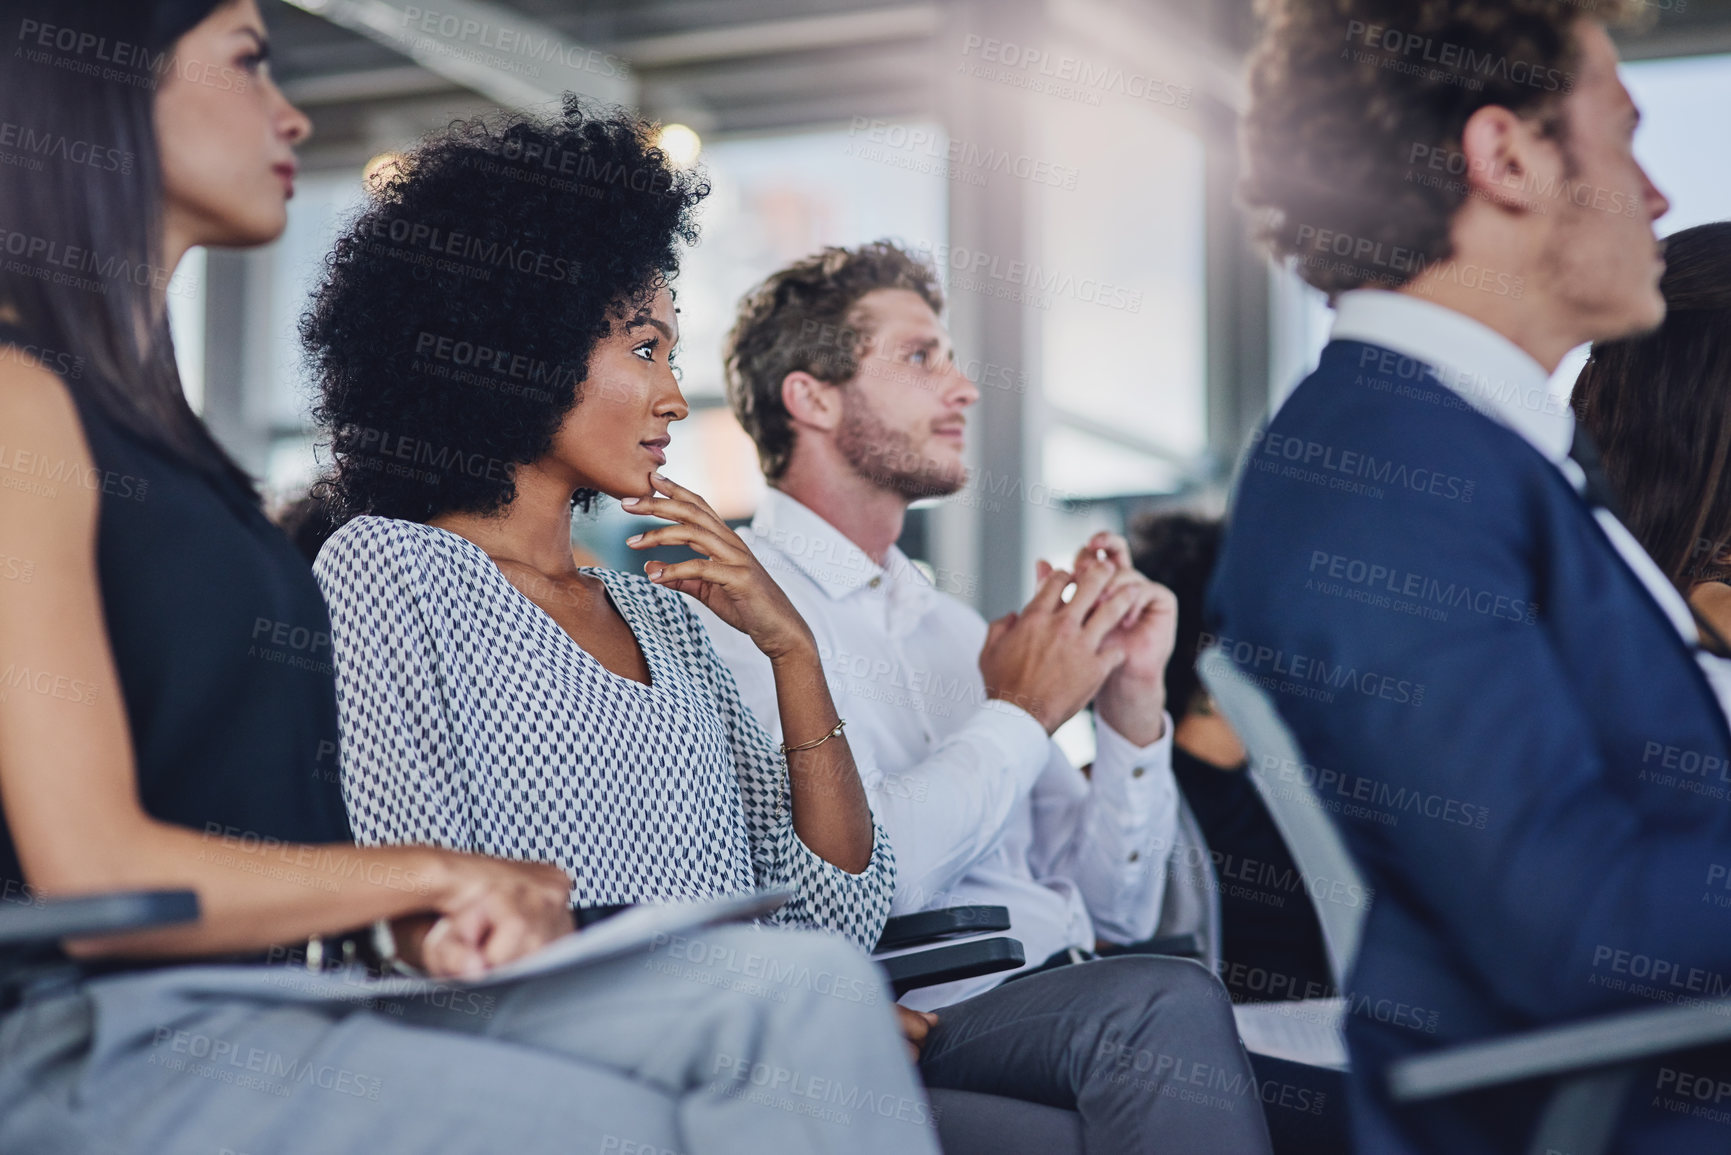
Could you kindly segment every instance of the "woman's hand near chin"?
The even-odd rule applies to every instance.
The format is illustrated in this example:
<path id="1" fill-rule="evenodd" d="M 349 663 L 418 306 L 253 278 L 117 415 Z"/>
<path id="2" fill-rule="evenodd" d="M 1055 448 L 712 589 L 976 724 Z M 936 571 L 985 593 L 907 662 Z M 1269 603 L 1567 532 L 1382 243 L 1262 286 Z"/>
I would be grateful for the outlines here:
<path id="1" fill-rule="evenodd" d="M 842 870 L 857 875 L 870 867 L 875 843 L 874 825 L 861 782 L 827 685 L 813 633 L 787 597 L 740 538 L 701 497 L 655 474 L 650 477 L 657 496 L 621 502 L 630 512 L 662 517 L 674 523 L 632 537 L 626 544 L 638 549 L 677 544 L 689 546 L 704 557 L 668 565 L 654 560 L 644 566 L 652 581 L 697 598 L 723 621 L 747 634 L 773 665 L 782 731 L 797 748 L 782 751 L 791 791 L 791 818 L 797 836 L 810 850 Z"/>
<path id="2" fill-rule="evenodd" d="M 735 531 L 697 494 L 656 474 L 650 476 L 656 496 L 623 499 L 622 504 L 630 513 L 659 517 L 673 522 L 627 539 L 629 548 L 644 549 L 672 545 L 685 545 L 705 556 L 669 565 L 655 560 L 645 563 L 646 574 L 652 581 L 696 598 L 726 623 L 746 634 L 773 662 L 816 651 L 813 634 L 792 603 Z"/>

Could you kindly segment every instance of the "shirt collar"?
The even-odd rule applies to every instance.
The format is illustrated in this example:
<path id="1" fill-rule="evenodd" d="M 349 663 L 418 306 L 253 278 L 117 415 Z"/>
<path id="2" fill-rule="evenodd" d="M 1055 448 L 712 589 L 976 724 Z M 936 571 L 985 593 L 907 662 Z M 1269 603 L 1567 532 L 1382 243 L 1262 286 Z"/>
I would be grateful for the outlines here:
<path id="1" fill-rule="evenodd" d="M 1429 365 L 1441 382 L 1481 412 L 1517 432 L 1554 465 L 1567 459 L 1573 439 L 1576 418 L 1565 400 L 1549 393 L 1549 374 L 1527 352 L 1487 326 L 1447 307 L 1398 292 L 1360 289 L 1341 294 L 1336 301 L 1331 340 L 1356 341 L 1382 347 Z"/>
<path id="2" fill-rule="evenodd" d="M 769 487 L 749 527 L 763 544 L 769 545 L 814 581 L 830 598 L 839 600 L 864 587 L 882 585 L 884 580 L 911 583 L 918 587 L 930 587 L 930 580 L 893 544 L 882 567 L 817 513 L 778 489 Z"/>

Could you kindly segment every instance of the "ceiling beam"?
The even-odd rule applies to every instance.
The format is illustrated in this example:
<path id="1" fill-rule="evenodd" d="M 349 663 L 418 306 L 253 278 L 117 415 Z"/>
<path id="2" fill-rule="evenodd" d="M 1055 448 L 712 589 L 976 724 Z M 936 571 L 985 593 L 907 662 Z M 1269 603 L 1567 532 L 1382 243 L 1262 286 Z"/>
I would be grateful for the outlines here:
<path id="1" fill-rule="evenodd" d="M 309 107 L 321 105 L 343 104 L 446 93 L 456 88 L 452 81 L 415 64 L 403 64 L 388 67 L 304 76 L 287 81 L 282 85 L 285 96 L 295 105 Z"/>
<path id="2" fill-rule="evenodd" d="M 512 109 L 557 102 L 567 90 L 611 105 L 636 106 L 636 83 L 629 66 L 620 56 L 574 43 L 557 30 L 502 5 L 478 0 L 434 0 L 419 6 L 393 0 L 287 0 L 295 6 L 398 51 L 431 72 Z"/>
<path id="3" fill-rule="evenodd" d="M 940 14 L 935 4 L 916 4 L 905 6 L 741 24 L 647 37 L 616 44 L 615 51 L 638 68 L 665 68 L 723 60 L 835 48 L 849 48 L 888 41 L 923 39 L 934 35 L 940 27 Z"/>
<path id="4" fill-rule="evenodd" d="M 1203 94 L 1234 111 L 1242 109 L 1247 100 L 1242 61 L 1212 44 L 1199 32 L 1183 29 L 1156 11 L 1144 10 L 1133 14 L 1098 0 L 1047 0 L 1046 8 L 1049 22 L 1092 50 L 1122 61 L 1126 66 Z"/>
<path id="5" fill-rule="evenodd" d="M 1612 31 L 1621 59 L 1625 61 L 1720 54 L 1731 52 L 1731 21 L 1720 20 L 1700 25 L 1649 29 L 1639 34 L 1626 34 L 1619 30 Z"/>

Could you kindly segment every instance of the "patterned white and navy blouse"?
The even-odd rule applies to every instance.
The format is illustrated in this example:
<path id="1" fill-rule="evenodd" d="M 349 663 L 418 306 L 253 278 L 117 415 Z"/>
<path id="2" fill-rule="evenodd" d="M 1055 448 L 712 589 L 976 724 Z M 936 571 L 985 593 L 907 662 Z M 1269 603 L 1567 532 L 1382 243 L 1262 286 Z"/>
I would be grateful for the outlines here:
<path id="1" fill-rule="evenodd" d="M 314 568 L 332 616 L 341 734 L 341 777 L 355 836 L 362 844 L 426 843 L 513 859 L 556 861 L 571 875 L 573 903 L 598 905 L 726 896 L 774 886 L 796 895 L 771 921 L 840 932 L 869 950 L 882 930 L 893 892 L 895 860 L 879 827 L 869 868 L 855 876 L 819 858 L 799 840 L 792 823 L 790 785 L 778 748 L 740 701 L 735 682 L 681 595 L 633 575 L 593 569 L 635 635 L 650 670 L 649 685 L 610 672 L 506 579 L 482 548 L 449 531 L 396 519 L 358 517 L 326 543 Z"/>

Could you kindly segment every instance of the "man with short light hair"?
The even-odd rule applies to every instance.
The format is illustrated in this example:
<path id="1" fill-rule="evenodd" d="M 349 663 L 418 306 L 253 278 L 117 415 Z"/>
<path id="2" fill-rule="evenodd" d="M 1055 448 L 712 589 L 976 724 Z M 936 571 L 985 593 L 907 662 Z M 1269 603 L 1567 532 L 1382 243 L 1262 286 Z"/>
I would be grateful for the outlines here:
<path id="1" fill-rule="evenodd" d="M 969 903 L 1006 906 L 1030 964 L 1010 982 L 999 974 L 910 993 L 905 1004 L 938 1010 L 920 1062 L 928 1086 L 1014 1094 L 1080 1110 L 1088 1149 L 1232 1152 L 1266 1149 L 1266 1126 L 1225 990 L 1208 970 L 1190 961 L 1137 953 L 1094 960 L 1097 946 L 1142 942 L 1197 910 L 1166 899 L 1181 888 L 1168 870 L 1179 824 L 1163 678 L 1176 618 L 1172 594 L 1136 573 L 1122 537 L 1097 535 L 1067 571 L 1038 568 L 1038 590 L 1024 610 L 993 623 L 941 591 L 896 546 L 909 504 L 962 488 L 965 415 L 980 393 L 954 362 L 934 270 L 890 242 L 828 249 L 777 272 L 744 299 L 727 346 L 729 399 L 757 447 L 770 490 L 744 539 L 812 627 L 871 805 L 898 855 L 896 914 Z M 760 722 L 780 735 L 771 671 L 742 635 L 705 614 L 712 639 Z M 1052 731 L 1092 701 L 1097 713 L 1098 758 L 1086 776 L 1053 743 Z M 1178 1072 L 1210 1071 L 1211 1096 L 1184 1096 Z M 798 745 L 820 735 L 786 734 L 782 741 Z"/>

